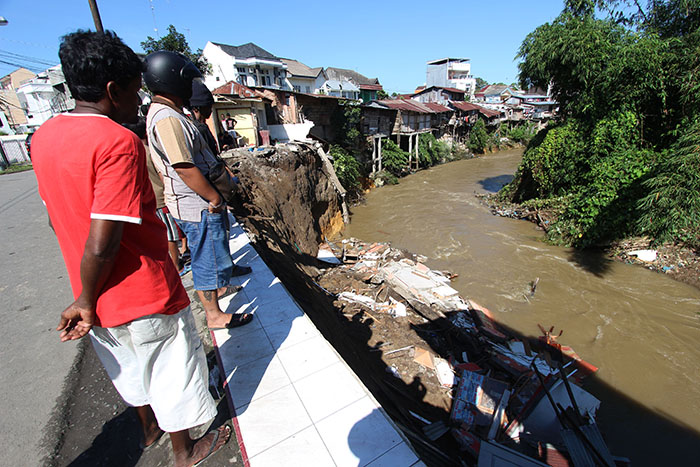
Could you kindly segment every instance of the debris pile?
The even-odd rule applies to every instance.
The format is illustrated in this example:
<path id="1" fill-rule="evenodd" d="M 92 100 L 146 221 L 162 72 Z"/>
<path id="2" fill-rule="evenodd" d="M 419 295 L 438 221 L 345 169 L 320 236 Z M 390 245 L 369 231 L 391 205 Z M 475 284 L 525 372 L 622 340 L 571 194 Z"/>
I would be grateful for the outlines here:
<path id="1" fill-rule="evenodd" d="M 421 412 L 421 405 L 413 405 L 409 411 L 421 432 L 421 439 L 416 440 L 415 428 L 409 438 L 441 454 L 441 462 L 460 465 L 508 459 L 510 463 L 498 465 L 624 465 L 627 460 L 611 456 L 596 425 L 596 414 L 601 402 L 579 386 L 583 379 L 598 370 L 568 347 L 557 342 L 562 333 L 540 327 L 543 335 L 538 339 L 526 339 L 499 326 L 488 309 L 460 296 L 450 284 L 455 277 L 448 272 L 432 270 L 425 265 L 426 258 L 393 248 L 385 243 L 365 243 L 352 238 L 337 244 L 327 243 L 320 246 L 318 259 L 332 265 L 318 279 L 318 286 L 336 298 L 335 304 L 346 318 L 371 323 L 372 335 L 368 342 L 372 351 L 380 352 L 385 365 L 383 377 L 389 385 L 398 378 L 408 385 L 418 381 L 425 390 L 422 402 L 444 410 Z"/>

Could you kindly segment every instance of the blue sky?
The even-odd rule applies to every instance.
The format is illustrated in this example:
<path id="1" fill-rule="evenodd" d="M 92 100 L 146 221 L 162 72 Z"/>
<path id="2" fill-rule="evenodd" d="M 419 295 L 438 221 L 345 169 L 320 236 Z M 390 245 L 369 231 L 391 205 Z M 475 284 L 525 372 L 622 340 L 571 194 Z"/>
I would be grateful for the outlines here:
<path id="1" fill-rule="evenodd" d="M 136 51 L 141 51 L 140 42 L 150 35 L 164 34 L 168 25 L 172 24 L 186 36 L 192 49 L 203 48 L 208 40 L 233 45 L 253 42 L 277 56 L 296 59 L 312 67 L 327 66 L 353 69 L 369 77 L 378 77 L 388 92 L 409 92 L 425 82 L 425 65 L 427 61 L 449 56 L 471 58 L 473 74 L 492 82 L 513 82 L 517 80 L 517 63 L 513 60 L 524 37 L 538 26 L 555 18 L 563 7 L 563 0 L 540 0 L 536 2 L 503 0 L 495 3 L 473 0 L 420 2 L 409 0 L 403 2 L 358 0 L 351 2 L 316 1 L 296 2 L 266 1 L 259 2 L 171 0 L 97 0 L 104 27 L 113 30 Z M 0 0 L 0 14 L 10 22 L 0 28 L 0 61 L 45 68 L 44 63 L 58 64 L 57 51 L 60 37 L 79 28 L 95 29 L 87 0 Z M 0 77 L 16 68 L 0 62 Z M 43 63 L 28 62 L 27 56 Z"/>

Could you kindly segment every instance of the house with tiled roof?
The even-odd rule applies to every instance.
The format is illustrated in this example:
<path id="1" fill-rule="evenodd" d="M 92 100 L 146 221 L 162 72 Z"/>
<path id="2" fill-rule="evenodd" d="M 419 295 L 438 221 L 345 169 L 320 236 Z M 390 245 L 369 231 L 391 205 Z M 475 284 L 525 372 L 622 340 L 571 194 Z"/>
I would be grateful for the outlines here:
<path id="1" fill-rule="evenodd" d="M 287 72 L 288 66 L 279 58 L 252 42 L 237 46 L 217 43 L 209 41 L 204 47 L 203 54 L 211 66 L 211 74 L 206 76 L 204 82 L 210 90 L 230 81 L 234 81 L 247 87 L 262 87 L 274 89 L 291 89 L 287 80 Z"/>
<path id="2" fill-rule="evenodd" d="M 283 63 L 287 65 L 287 80 L 292 89 L 296 92 L 310 94 L 317 93 L 327 79 L 322 67 L 311 68 L 303 63 L 296 60 L 285 58 L 279 58 Z"/>
<path id="3" fill-rule="evenodd" d="M 369 78 L 353 70 L 331 67 L 329 67 L 324 70 L 327 80 L 334 80 L 342 83 L 342 82 L 346 81 L 351 83 L 359 89 L 359 97 L 363 102 L 367 102 L 378 99 L 378 91 L 383 90 L 383 88 L 379 82 L 378 78 Z"/>

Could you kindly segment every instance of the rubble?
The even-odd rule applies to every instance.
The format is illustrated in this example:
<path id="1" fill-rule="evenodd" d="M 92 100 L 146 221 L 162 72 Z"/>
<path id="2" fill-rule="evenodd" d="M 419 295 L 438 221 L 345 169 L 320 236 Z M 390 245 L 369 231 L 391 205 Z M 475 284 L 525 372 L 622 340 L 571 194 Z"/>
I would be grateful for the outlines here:
<path id="1" fill-rule="evenodd" d="M 354 239 L 347 239 L 338 244 L 329 243 L 322 248 L 333 253 L 340 264 L 327 270 L 319 279 L 319 286 L 335 296 L 346 317 L 373 320 L 371 326 L 379 336 L 375 350 L 386 360 L 386 375 L 408 381 L 420 374 L 432 376 L 421 381 L 433 398 L 443 397 L 449 407 L 443 419 L 435 420 L 435 414 L 423 414 L 416 410 L 409 412 L 423 423 L 421 443 L 443 443 L 433 446 L 435 451 L 446 452 L 445 443 L 449 437 L 463 462 L 475 463 L 504 453 L 524 465 L 547 465 L 547 458 L 563 459 L 565 465 L 585 465 L 581 459 L 595 459 L 591 465 L 606 464 L 612 458 L 594 422 L 601 401 L 579 386 L 585 377 L 597 371 L 597 367 L 585 361 L 569 347 L 558 342 L 561 334 L 540 326 L 543 335 L 538 339 L 519 339 L 498 325 L 491 311 L 472 300 L 463 298 L 451 285 L 451 273 L 435 271 L 423 264 L 424 259 L 381 243 L 367 243 Z M 408 337 L 391 331 L 388 320 L 408 323 L 411 329 L 438 323 L 427 331 L 425 340 L 403 345 L 399 341 Z M 400 305 L 403 313 L 391 312 Z"/>

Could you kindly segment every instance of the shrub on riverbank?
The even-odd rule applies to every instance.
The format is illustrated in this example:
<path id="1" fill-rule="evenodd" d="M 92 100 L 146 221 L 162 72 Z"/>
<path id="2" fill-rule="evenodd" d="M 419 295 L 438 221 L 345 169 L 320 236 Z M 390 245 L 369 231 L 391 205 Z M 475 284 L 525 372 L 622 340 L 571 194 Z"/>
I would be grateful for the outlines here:
<path id="1" fill-rule="evenodd" d="M 349 191 L 354 191 L 360 189 L 361 165 L 357 159 L 357 158 L 350 154 L 339 145 L 332 145 L 330 149 L 330 154 L 333 159 L 333 166 L 337 176 L 344 188 Z"/>
<path id="2" fill-rule="evenodd" d="M 601 244 L 629 236 L 648 235 L 656 242 L 677 241 L 700 247 L 700 109 L 700 13 L 700 0 L 650 2 L 645 11 L 638 2 L 636 14 L 616 9 L 618 1 L 604 1 L 565 2 L 564 11 L 551 24 L 546 23 L 527 36 L 519 50 L 521 83 L 524 87 L 552 85 L 553 96 L 559 105 L 561 121 L 538 133 L 530 142 L 513 182 L 501 192 L 500 198 L 520 203 L 535 200 L 556 200 L 559 215 L 547 233 L 556 242 L 582 247 Z M 596 4 L 600 7 L 607 18 L 596 18 Z"/>

